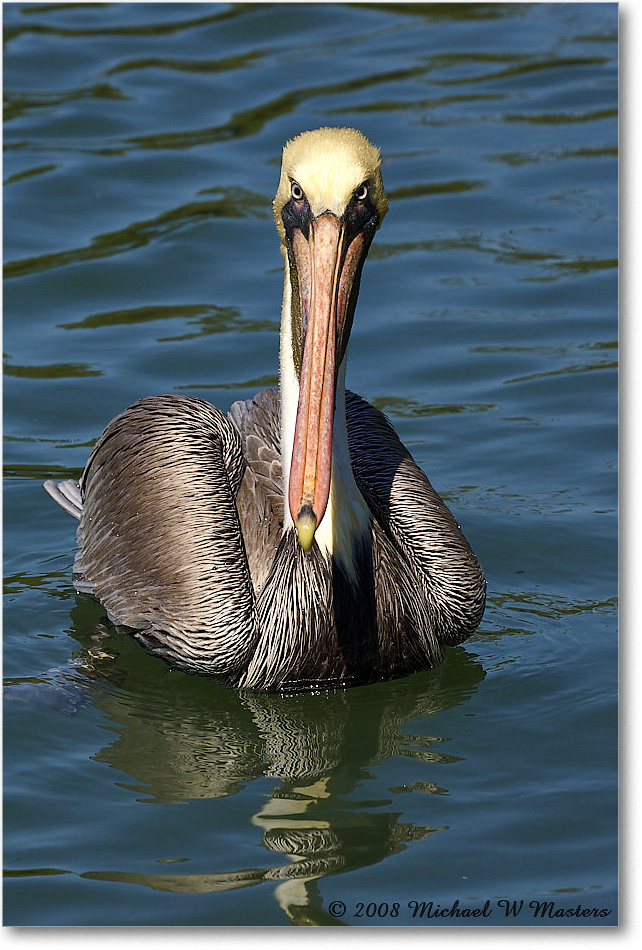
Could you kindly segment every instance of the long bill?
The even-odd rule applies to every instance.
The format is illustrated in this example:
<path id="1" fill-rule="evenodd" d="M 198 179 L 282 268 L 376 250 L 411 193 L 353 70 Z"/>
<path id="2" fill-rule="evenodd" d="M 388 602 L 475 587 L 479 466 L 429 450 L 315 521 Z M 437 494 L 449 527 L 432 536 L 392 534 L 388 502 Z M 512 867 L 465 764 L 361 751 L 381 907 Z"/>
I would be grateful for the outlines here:
<path id="1" fill-rule="evenodd" d="M 298 228 L 292 234 L 292 247 L 297 273 L 301 308 L 302 346 L 299 395 L 289 482 L 289 506 L 302 548 L 307 553 L 311 548 L 316 530 L 325 512 L 329 496 L 332 466 L 332 439 L 338 366 L 345 352 L 352 316 L 360 271 L 367 249 L 363 233 L 357 233 L 350 241 L 344 223 L 328 211 L 310 223 L 308 238 Z"/>

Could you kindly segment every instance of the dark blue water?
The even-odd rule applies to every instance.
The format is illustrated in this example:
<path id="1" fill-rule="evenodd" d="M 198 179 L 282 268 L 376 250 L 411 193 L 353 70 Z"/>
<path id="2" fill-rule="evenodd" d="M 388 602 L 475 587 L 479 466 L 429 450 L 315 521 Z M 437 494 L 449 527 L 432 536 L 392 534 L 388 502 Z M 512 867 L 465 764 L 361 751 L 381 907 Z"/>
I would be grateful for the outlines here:
<path id="1" fill-rule="evenodd" d="M 445 4 L 441 5 L 29 4 L 3 4 L 5 42 L 4 537 L 4 789 L 5 925 L 81 925 L 613 926 L 617 920 L 617 437 L 617 6 L 613 4 Z M 325 124 L 355 126 L 382 148 L 390 210 L 367 261 L 351 342 L 348 385 L 384 411 L 456 515 L 488 575 L 488 608 L 479 632 L 437 669 L 388 683 L 314 696 L 242 694 L 207 679 L 175 672 L 108 626 L 101 606 L 75 594 L 71 582 L 75 525 L 40 488 L 45 477 L 77 477 L 106 422 L 141 395 L 173 391 L 200 395 L 222 408 L 276 382 L 282 270 L 271 210 L 283 142 L 300 131 Z"/>

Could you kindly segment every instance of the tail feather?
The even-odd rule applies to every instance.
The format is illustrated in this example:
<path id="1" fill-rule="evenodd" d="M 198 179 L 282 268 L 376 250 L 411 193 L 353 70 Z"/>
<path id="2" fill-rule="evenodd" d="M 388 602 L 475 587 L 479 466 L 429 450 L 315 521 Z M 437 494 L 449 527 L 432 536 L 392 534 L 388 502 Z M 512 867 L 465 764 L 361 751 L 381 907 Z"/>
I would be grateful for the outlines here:
<path id="1" fill-rule="evenodd" d="M 65 481 L 57 482 L 50 480 L 45 481 L 43 486 L 49 495 L 69 514 L 78 520 L 80 520 L 82 509 L 82 501 L 79 483 L 70 479 Z"/>

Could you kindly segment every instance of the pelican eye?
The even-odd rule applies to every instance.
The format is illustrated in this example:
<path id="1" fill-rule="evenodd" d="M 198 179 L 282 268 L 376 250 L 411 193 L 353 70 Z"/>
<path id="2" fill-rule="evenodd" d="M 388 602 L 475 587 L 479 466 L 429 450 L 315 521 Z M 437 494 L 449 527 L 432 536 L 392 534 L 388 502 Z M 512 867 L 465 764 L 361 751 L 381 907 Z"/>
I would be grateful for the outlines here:
<path id="1" fill-rule="evenodd" d="M 369 192 L 369 182 L 365 182 L 355 191 L 354 196 L 355 200 L 361 202 L 365 201 L 367 199 Z"/>
<path id="2" fill-rule="evenodd" d="M 291 198 L 296 201 L 302 201 L 304 198 L 304 193 L 302 187 L 295 181 L 291 181 Z"/>

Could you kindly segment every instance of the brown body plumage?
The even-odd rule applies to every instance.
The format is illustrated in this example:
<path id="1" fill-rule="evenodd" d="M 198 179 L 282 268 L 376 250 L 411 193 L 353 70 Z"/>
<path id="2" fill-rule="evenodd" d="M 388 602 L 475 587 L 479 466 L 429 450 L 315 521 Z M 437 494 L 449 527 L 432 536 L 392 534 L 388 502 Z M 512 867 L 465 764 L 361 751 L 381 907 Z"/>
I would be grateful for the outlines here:
<path id="1" fill-rule="evenodd" d="M 116 624 L 130 629 L 147 647 L 177 667 L 222 677 L 244 688 L 293 689 L 339 686 L 397 676 L 439 664 L 444 644 L 460 643 L 475 630 L 484 611 L 484 576 L 457 523 L 380 412 L 343 388 L 345 353 L 363 259 L 386 208 L 376 150 L 353 130 L 320 130 L 302 135 L 286 148 L 281 184 L 274 204 L 286 261 L 280 390 L 267 390 L 245 403 L 235 403 L 228 415 L 198 398 L 170 395 L 144 398 L 113 420 L 97 443 L 80 482 L 45 485 L 58 502 L 80 520 L 74 576 L 77 588 L 98 598 Z M 307 404 L 303 383 L 312 340 L 319 339 L 317 311 L 325 275 L 335 286 L 330 324 L 339 326 L 330 434 L 316 424 L 314 375 Z M 332 252 L 335 235 L 343 249 L 330 268 L 313 256 Z M 314 192 L 316 175 L 322 195 L 315 201 L 301 189 L 311 155 L 315 160 L 305 191 Z M 351 145 L 360 150 L 341 192 L 341 179 Z M 305 403 L 307 427 L 301 451 L 299 417 Z M 289 147 L 291 163 L 298 164 L 297 179 L 287 168 Z M 310 428 L 319 440 L 310 451 Z M 327 467 L 326 496 L 320 488 Z"/>

